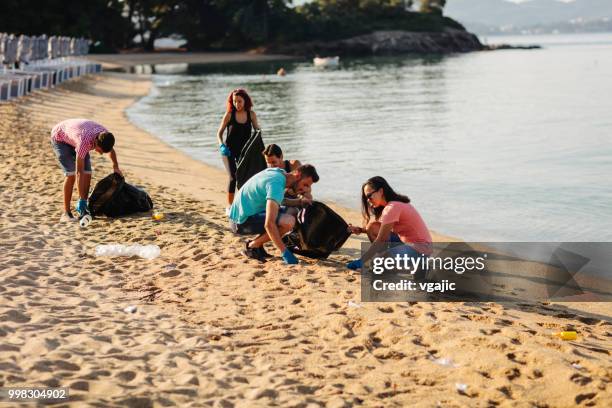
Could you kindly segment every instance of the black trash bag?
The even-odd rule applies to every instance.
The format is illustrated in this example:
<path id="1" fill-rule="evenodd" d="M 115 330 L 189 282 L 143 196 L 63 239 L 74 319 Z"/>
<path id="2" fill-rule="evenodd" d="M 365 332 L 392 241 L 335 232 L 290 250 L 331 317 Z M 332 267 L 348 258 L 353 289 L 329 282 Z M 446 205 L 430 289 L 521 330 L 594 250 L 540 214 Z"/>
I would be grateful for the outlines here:
<path id="1" fill-rule="evenodd" d="M 299 211 L 296 226 L 293 232 L 283 237 L 283 241 L 288 248 L 293 252 L 310 258 L 321 259 L 325 259 L 333 252 L 341 248 L 351 234 L 348 230 L 348 224 L 335 212 L 323 203 L 315 201 L 309 206 Z"/>
<path id="2" fill-rule="evenodd" d="M 115 217 L 132 214 L 132 213 L 148 211 L 153 208 L 153 202 L 146 192 L 125 182 L 124 177 L 116 173 L 112 173 L 98 182 L 89 198 L 88 206 L 92 216 L 105 215 L 109 217 Z"/>
<path id="3" fill-rule="evenodd" d="M 265 146 L 259 129 L 249 139 L 241 151 L 236 164 L 236 188 L 239 189 L 254 175 L 267 168 L 267 165 L 263 153 Z"/>

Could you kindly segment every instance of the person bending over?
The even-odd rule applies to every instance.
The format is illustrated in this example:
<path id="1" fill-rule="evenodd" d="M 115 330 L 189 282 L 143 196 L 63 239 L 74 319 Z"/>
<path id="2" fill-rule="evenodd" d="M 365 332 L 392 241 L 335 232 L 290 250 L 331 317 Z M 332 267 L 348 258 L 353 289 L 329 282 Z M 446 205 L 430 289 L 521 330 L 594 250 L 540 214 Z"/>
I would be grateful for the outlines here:
<path id="1" fill-rule="evenodd" d="M 240 88 L 234 90 L 230 93 L 226 102 L 226 111 L 217 132 L 217 137 L 221 154 L 224 158 L 229 177 L 227 193 L 227 198 L 228 206 L 232 204 L 236 188 L 236 164 L 239 158 L 240 153 L 252 134 L 252 128 L 260 129 L 256 114 L 252 109 L 253 103 L 246 90 Z M 227 136 L 225 142 L 223 140 L 223 133 L 227 128 Z"/>
<path id="2" fill-rule="evenodd" d="M 389 242 L 400 242 L 406 244 L 402 246 L 402 251 L 411 257 L 415 257 L 432 254 L 432 239 L 429 231 L 425 223 L 415 208 L 411 205 L 408 197 L 395 192 L 383 177 L 377 176 L 369 179 L 362 185 L 362 211 L 364 228 L 349 225 L 350 232 L 354 234 L 366 233 L 370 241 L 375 244 L 383 244 Z M 372 245 L 362 258 L 348 262 L 347 267 L 351 269 L 358 269 L 362 267 L 364 262 L 377 252 L 380 246 Z"/>
<path id="3" fill-rule="evenodd" d="M 295 170 L 301 166 L 301 162 L 298 160 L 283 160 L 283 154 L 282 150 L 279 145 L 273 144 L 269 144 L 262 152 L 266 161 L 268 167 L 275 167 L 284 169 L 288 173 Z"/>
<path id="4" fill-rule="evenodd" d="M 289 173 L 297 169 L 303 164 L 298 160 L 284 160 L 282 149 L 277 144 L 270 144 L 262 151 L 268 167 L 283 168 L 285 172 Z M 283 201 L 282 205 L 289 207 L 303 207 L 312 203 L 312 194 L 310 186 L 302 188 L 300 191 L 295 191 L 291 188 L 287 188 L 285 191 L 285 198 Z"/>
<path id="5" fill-rule="evenodd" d="M 76 180 L 79 197 L 76 208 L 77 212 L 82 216 L 87 210 L 87 199 L 89 191 L 92 173 L 91 161 L 89 151 L 94 150 L 100 154 L 108 153 L 113 164 L 113 171 L 122 175 L 114 148 L 115 140 L 114 135 L 103 126 L 93 121 L 85 119 L 69 119 L 56 124 L 51 131 L 51 144 L 65 177 L 63 188 L 63 207 L 62 221 L 77 221 L 71 212 L 70 205 L 73 188 Z"/>
<path id="6" fill-rule="evenodd" d="M 242 235 L 259 235 L 253 240 L 247 240 L 243 254 L 250 258 L 263 262 L 269 256 L 263 248 L 263 244 L 271 240 L 281 254 L 286 264 L 297 264 L 298 260 L 282 241 L 282 236 L 292 230 L 295 224 L 295 217 L 286 213 L 281 207 L 286 188 L 291 187 L 298 190 L 308 187 L 320 180 L 315 168 L 311 165 L 306 164 L 288 173 L 279 168 L 268 168 L 251 177 L 239 190 L 229 211 L 230 228 L 234 233 Z"/>

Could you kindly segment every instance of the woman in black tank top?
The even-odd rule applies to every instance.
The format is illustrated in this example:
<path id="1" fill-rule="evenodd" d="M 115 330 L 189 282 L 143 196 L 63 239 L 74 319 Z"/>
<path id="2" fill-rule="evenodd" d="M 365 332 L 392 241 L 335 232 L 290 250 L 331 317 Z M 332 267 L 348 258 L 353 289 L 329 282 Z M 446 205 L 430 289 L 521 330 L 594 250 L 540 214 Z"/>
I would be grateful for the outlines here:
<path id="1" fill-rule="evenodd" d="M 253 104 L 251 99 L 244 89 L 236 89 L 229 94 L 227 102 L 227 109 L 217 133 L 217 137 L 220 150 L 225 162 L 229 177 L 228 190 L 228 205 L 232 205 L 236 186 L 236 163 L 239 158 L 240 153 L 251 135 L 253 128 L 260 129 L 256 115 L 252 108 Z M 223 134 L 227 129 L 227 136 L 225 142 L 223 140 Z"/>

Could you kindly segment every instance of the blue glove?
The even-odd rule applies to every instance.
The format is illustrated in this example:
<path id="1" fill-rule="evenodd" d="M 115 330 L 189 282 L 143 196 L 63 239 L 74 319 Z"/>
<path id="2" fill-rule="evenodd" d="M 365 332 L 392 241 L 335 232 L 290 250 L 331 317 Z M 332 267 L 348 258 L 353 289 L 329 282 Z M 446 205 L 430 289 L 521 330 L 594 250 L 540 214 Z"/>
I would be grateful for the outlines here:
<path id="1" fill-rule="evenodd" d="M 300 262 L 299 261 L 291 251 L 287 248 L 286 248 L 282 254 L 282 257 L 285 263 L 291 265 L 297 264 Z"/>
<path id="2" fill-rule="evenodd" d="M 76 206 L 76 210 L 81 216 L 87 213 L 88 212 L 87 205 L 87 200 L 85 199 L 79 199 Z"/>
<path id="3" fill-rule="evenodd" d="M 357 259 L 347 263 L 346 267 L 352 270 L 355 270 L 359 269 L 363 267 L 363 263 L 361 259 Z"/>
<path id="4" fill-rule="evenodd" d="M 219 147 L 220 152 L 222 156 L 227 156 L 227 157 L 231 156 L 231 152 L 229 148 L 224 144 L 221 144 Z"/>

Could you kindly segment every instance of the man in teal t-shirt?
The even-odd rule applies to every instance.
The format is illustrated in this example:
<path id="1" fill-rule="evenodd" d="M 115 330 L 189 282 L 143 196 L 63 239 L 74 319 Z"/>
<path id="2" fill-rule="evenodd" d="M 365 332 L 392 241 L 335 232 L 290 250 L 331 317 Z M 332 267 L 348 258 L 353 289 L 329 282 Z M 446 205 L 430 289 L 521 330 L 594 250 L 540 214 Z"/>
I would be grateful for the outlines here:
<path id="1" fill-rule="evenodd" d="M 293 229 L 295 222 L 294 216 L 285 213 L 280 207 L 284 197 L 285 189 L 289 187 L 296 191 L 304 191 L 320 179 L 315 168 L 311 165 L 306 164 L 289 173 L 279 168 L 268 168 L 250 178 L 241 188 L 238 192 L 229 211 L 230 227 L 233 232 L 242 235 L 248 235 L 259 234 L 254 240 L 245 242 L 246 248 L 243 252 L 246 256 L 264 262 L 267 255 L 262 244 L 271 240 L 281 253 L 285 262 L 289 264 L 297 264 L 298 260 L 286 247 L 282 241 L 282 236 Z"/>

